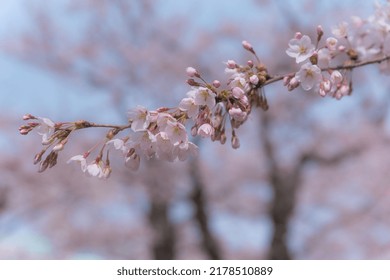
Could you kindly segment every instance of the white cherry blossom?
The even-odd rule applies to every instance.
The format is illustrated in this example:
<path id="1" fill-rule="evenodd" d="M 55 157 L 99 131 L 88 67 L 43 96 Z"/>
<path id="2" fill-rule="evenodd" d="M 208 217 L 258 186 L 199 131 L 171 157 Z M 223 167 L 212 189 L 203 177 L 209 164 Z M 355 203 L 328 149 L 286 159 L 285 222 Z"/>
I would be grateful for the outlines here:
<path id="1" fill-rule="evenodd" d="M 72 161 L 76 161 L 80 163 L 81 167 L 81 169 L 84 173 L 87 169 L 86 157 L 83 155 L 77 155 L 75 156 L 74 156 L 67 161 L 68 164 L 72 162 Z"/>
<path id="2" fill-rule="evenodd" d="M 166 160 L 171 162 L 175 160 L 176 156 L 173 152 L 174 146 L 171 142 L 166 132 L 161 132 L 156 135 L 156 140 L 157 154 L 158 158 L 162 160 Z"/>
<path id="3" fill-rule="evenodd" d="M 286 52 L 289 56 L 294 58 L 296 59 L 296 63 L 300 63 L 311 57 L 314 53 L 315 49 L 315 47 L 312 43 L 310 37 L 306 35 L 303 35 L 300 39 L 296 39 L 296 38 L 290 40 L 289 43 L 289 47 Z"/>
<path id="4" fill-rule="evenodd" d="M 140 163 L 140 156 L 138 154 L 134 153 L 133 154 L 125 158 L 125 166 L 129 168 L 133 171 L 137 171 L 139 169 Z"/>
<path id="5" fill-rule="evenodd" d="M 101 165 L 101 161 L 97 162 L 96 163 L 96 159 L 95 161 L 87 166 L 86 170 L 89 175 L 94 177 L 98 176 L 100 178 L 103 176 L 101 175 L 103 172 Z"/>
<path id="6" fill-rule="evenodd" d="M 112 144 L 116 150 L 120 150 L 125 153 L 127 152 L 129 148 L 125 145 L 125 143 L 122 139 L 114 138 L 116 139 L 109 140 L 106 144 L 107 146 L 111 146 Z"/>
<path id="7" fill-rule="evenodd" d="M 139 106 L 136 107 L 136 108 L 128 112 L 129 120 L 133 121 L 132 122 L 131 125 L 131 129 L 134 131 L 142 130 L 146 129 L 149 125 L 150 123 L 148 117 L 148 111 L 145 107 Z"/>
<path id="8" fill-rule="evenodd" d="M 319 67 L 309 62 L 301 66 L 300 70 L 296 73 L 296 77 L 304 90 L 309 90 L 319 83 L 320 82 L 322 77 L 321 73 L 321 69 Z"/>
<path id="9" fill-rule="evenodd" d="M 133 136 L 131 140 L 130 138 L 130 146 L 131 146 L 137 150 L 140 150 L 147 158 L 151 158 L 155 153 L 155 144 L 156 140 L 155 135 L 154 135 L 148 130 L 141 130 L 137 131 Z"/>
<path id="10" fill-rule="evenodd" d="M 186 142 L 188 141 L 188 136 L 186 131 L 184 125 L 176 121 L 175 122 L 171 121 L 167 121 L 167 126 L 165 130 L 166 133 L 172 143 L 172 144 L 176 144 Z"/>
<path id="11" fill-rule="evenodd" d="M 54 131 L 55 127 L 55 123 L 51 120 L 47 118 L 45 118 L 39 117 L 40 123 L 39 127 L 38 134 L 42 136 L 42 144 L 45 145 L 49 144 L 51 141 L 50 137 Z"/>
<path id="12" fill-rule="evenodd" d="M 210 124 L 206 123 L 204 124 L 202 124 L 198 129 L 197 134 L 203 138 L 212 136 L 214 133 L 214 129 Z"/>
<path id="13" fill-rule="evenodd" d="M 189 118 L 195 118 L 198 112 L 199 108 L 199 106 L 195 104 L 195 100 L 192 98 L 190 97 L 186 97 L 188 98 L 183 98 L 179 104 L 178 108 L 186 112 Z"/>
<path id="14" fill-rule="evenodd" d="M 348 23 L 344 21 L 339 24 L 332 29 L 332 33 L 337 37 L 340 38 L 344 38 L 348 36 Z"/>
<path id="15" fill-rule="evenodd" d="M 205 105 L 211 109 L 215 106 L 216 103 L 215 98 L 216 94 L 209 89 L 204 87 L 199 87 L 197 91 L 196 90 L 195 95 L 194 102 L 195 100 L 195 105 Z"/>
<path id="16" fill-rule="evenodd" d="M 194 143 L 187 141 L 189 142 L 179 144 L 175 146 L 175 153 L 176 153 L 178 158 L 180 161 L 184 161 L 188 159 L 191 156 L 197 156 L 198 152 L 198 148 Z"/>

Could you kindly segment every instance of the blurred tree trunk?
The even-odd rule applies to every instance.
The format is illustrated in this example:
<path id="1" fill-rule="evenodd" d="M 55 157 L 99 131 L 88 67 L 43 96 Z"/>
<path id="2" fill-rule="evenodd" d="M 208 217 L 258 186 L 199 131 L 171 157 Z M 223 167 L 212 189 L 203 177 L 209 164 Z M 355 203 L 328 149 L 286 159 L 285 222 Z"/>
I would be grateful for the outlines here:
<path id="1" fill-rule="evenodd" d="M 279 260 L 285 260 L 292 259 L 291 253 L 289 250 L 287 243 L 288 229 L 289 221 L 294 211 L 296 199 L 296 191 L 298 187 L 298 181 L 295 179 L 298 174 L 284 174 L 276 169 L 271 171 L 270 180 L 274 195 L 271 203 L 270 214 L 273 225 L 273 235 L 270 249 L 268 255 L 268 259 Z"/>
<path id="2" fill-rule="evenodd" d="M 149 220 L 150 225 L 153 230 L 152 243 L 152 254 L 154 259 L 159 260 L 173 260 L 176 256 L 175 252 L 176 234 L 174 226 L 169 217 L 170 200 L 169 187 L 169 180 L 165 180 L 160 173 L 164 171 L 159 170 L 159 163 L 152 159 L 147 162 L 148 165 L 149 175 L 146 180 L 146 185 L 148 186 L 149 202 L 150 203 Z M 167 175 L 170 172 L 166 172 Z"/>
<path id="3" fill-rule="evenodd" d="M 152 250 L 154 259 L 159 260 L 170 260 L 175 259 L 175 233 L 174 228 L 172 224 L 169 219 L 168 212 L 169 206 L 167 202 L 154 198 L 152 198 L 151 203 L 151 208 L 149 214 L 149 220 L 151 225 L 153 229 L 154 236 L 153 241 L 153 246 Z"/>
<path id="4" fill-rule="evenodd" d="M 275 156 L 274 148 L 271 142 L 269 127 L 269 120 L 266 113 L 261 115 L 262 130 L 261 137 L 266 159 L 268 166 L 268 180 L 273 191 L 273 199 L 270 205 L 270 216 L 273 226 L 273 234 L 268 255 L 268 259 L 277 260 L 287 260 L 292 258 L 287 243 L 288 228 L 289 220 L 292 215 L 295 206 L 296 194 L 299 182 L 299 169 L 295 169 L 290 173 L 281 170 L 277 163 Z"/>
<path id="5" fill-rule="evenodd" d="M 1 189 L 0 187 L 0 213 L 4 211 L 5 211 L 5 210 L 7 206 L 7 189 L 6 187 L 2 187 Z"/>
<path id="6" fill-rule="evenodd" d="M 206 196 L 204 192 L 205 186 L 202 179 L 200 175 L 199 164 L 198 159 L 192 159 L 190 165 L 190 175 L 192 180 L 193 190 L 191 197 L 195 207 L 195 214 L 194 218 L 198 224 L 201 234 L 203 248 L 209 258 L 209 259 L 216 260 L 221 259 L 220 249 L 216 240 L 210 230 L 209 225 L 209 219 L 207 213 L 207 205 Z"/>
<path id="7" fill-rule="evenodd" d="M 268 255 L 268 259 L 288 260 L 294 258 L 289 250 L 287 242 L 289 221 L 293 214 L 296 205 L 297 195 L 301 184 L 301 180 L 305 166 L 309 161 L 324 166 L 328 165 L 335 166 L 341 162 L 351 157 L 359 154 L 364 148 L 364 144 L 360 144 L 355 147 L 350 147 L 349 149 L 340 151 L 333 155 L 320 155 L 317 150 L 308 150 L 301 153 L 293 167 L 287 170 L 283 169 L 278 166 L 274 148 L 271 142 L 270 133 L 270 122 L 266 113 L 261 117 L 262 131 L 261 136 L 263 148 L 268 165 L 268 180 L 273 191 L 273 199 L 270 205 L 270 215 L 273 225 L 273 235 Z"/>

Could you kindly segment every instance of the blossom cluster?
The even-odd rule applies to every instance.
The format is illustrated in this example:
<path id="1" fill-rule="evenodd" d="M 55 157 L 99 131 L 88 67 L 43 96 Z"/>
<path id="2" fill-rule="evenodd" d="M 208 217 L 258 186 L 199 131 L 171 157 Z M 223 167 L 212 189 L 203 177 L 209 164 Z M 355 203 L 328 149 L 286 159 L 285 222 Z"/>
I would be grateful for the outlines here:
<path id="1" fill-rule="evenodd" d="M 228 76 L 226 83 L 223 87 L 220 81 L 215 80 L 211 83 L 206 82 L 199 72 L 194 67 L 188 67 L 186 71 L 189 78 L 187 82 L 191 87 L 186 96 L 179 103 L 177 107 L 152 110 L 139 106 L 129 112 L 127 125 L 120 126 L 108 125 L 99 125 L 84 121 L 64 123 L 55 123 L 48 118 L 36 117 L 28 114 L 23 117 L 25 121 L 35 120 L 19 127 L 20 133 L 26 135 L 35 128 L 42 137 L 42 144 L 45 148 L 35 156 L 34 164 L 40 163 L 39 172 L 56 165 L 58 154 L 64 147 L 71 133 L 80 129 L 92 127 L 103 127 L 110 128 L 95 158 L 91 161 L 87 162 L 91 152 L 99 146 L 95 146 L 85 153 L 71 157 L 68 162 L 78 162 L 83 172 L 89 175 L 107 179 L 111 173 L 109 154 L 110 150 L 118 150 L 124 158 L 125 165 L 134 170 L 138 170 L 142 158 L 148 159 L 155 158 L 172 162 L 178 160 L 182 161 L 197 154 L 199 148 L 190 141 L 185 126 L 188 121 L 194 122 L 191 128 L 191 137 L 209 138 L 213 141 L 218 141 L 223 145 L 227 140 L 227 133 L 226 124 L 230 124 L 231 142 L 232 147 L 236 149 L 240 144 L 236 131 L 248 118 L 253 106 L 268 109 L 267 101 L 261 87 L 269 77 L 266 68 L 260 61 L 250 43 L 243 41 L 242 46 L 248 51 L 252 53 L 257 60 L 256 64 L 250 60 L 244 65 L 239 65 L 233 60 L 227 60 L 225 72 Z M 119 132 L 127 129 L 131 132 L 123 137 L 118 137 Z M 50 148 L 51 150 L 47 157 L 42 161 L 42 157 Z"/>
<path id="2" fill-rule="evenodd" d="M 313 89 L 322 96 L 330 96 L 340 99 L 344 96 L 350 95 L 352 90 L 351 73 L 352 67 L 347 66 L 362 61 L 385 58 L 388 58 L 390 54 L 390 1 L 385 5 L 377 5 L 375 14 L 367 19 L 362 19 L 358 17 L 353 17 L 351 23 L 343 22 L 332 29 L 333 36 L 327 37 L 321 45 L 324 32 L 321 26 L 317 26 L 317 34 L 316 43 L 314 44 L 309 36 L 297 32 L 294 38 L 290 40 L 286 51 L 287 55 L 295 59 L 300 68 L 296 73 L 289 74 L 284 77 L 284 84 L 290 91 L 300 86 L 307 91 Z M 380 64 L 380 68 L 383 72 L 390 73 L 390 65 L 388 59 L 384 59 Z"/>
<path id="3" fill-rule="evenodd" d="M 187 73 L 190 78 L 186 81 L 191 87 L 186 98 L 182 99 L 179 105 L 179 109 L 187 113 L 186 117 L 194 122 L 191 131 L 192 136 L 208 137 L 213 141 L 219 141 L 222 145 L 227 141 L 226 131 L 226 124 L 229 123 L 231 130 L 231 144 L 234 149 L 239 148 L 240 143 L 235 130 L 242 125 L 247 119 L 253 107 L 261 107 L 266 111 L 268 107 L 267 101 L 261 87 L 269 77 L 265 66 L 260 61 L 250 43 L 243 41 L 242 43 L 243 47 L 254 55 L 257 60 L 256 65 L 251 59 L 244 65 L 239 65 L 233 59 L 226 62 L 225 74 L 228 76 L 226 84 L 223 88 L 220 81 L 215 80 L 211 83 L 206 82 L 195 68 L 191 67 L 187 67 Z"/>
<path id="4" fill-rule="evenodd" d="M 384 6 L 378 6 L 375 15 L 364 20 L 354 16 L 352 23 L 343 22 L 332 30 L 333 35 L 323 40 L 324 32 L 321 26 L 317 27 L 317 37 L 314 44 L 310 37 L 297 32 L 288 44 L 287 55 L 294 58 L 299 67 L 298 71 L 281 76 L 270 76 L 267 68 L 260 60 L 251 44 L 246 41 L 242 41 L 243 48 L 255 57 L 241 66 L 231 59 L 225 63 L 226 82 L 222 83 L 218 79 L 208 83 L 198 70 L 192 67 L 185 69 L 188 76 L 187 83 L 191 88 L 176 107 L 152 110 L 139 106 L 129 112 L 127 125 L 109 125 L 95 124 L 87 121 L 65 122 L 56 123 L 49 119 L 28 114 L 22 118 L 28 122 L 19 128 L 20 134 L 25 135 L 35 129 L 42 138 L 43 149 L 34 157 L 34 164 L 39 164 L 39 173 L 56 165 L 58 156 L 67 143 L 71 134 L 78 130 L 93 127 L 101 127 L 109 129 L 102 141 L 84 153 L 71 157 L 67 163 L 78 162 L 83 172 L 91 176 L 107 178 L 111 175 L 110 151 L 118 152 L 123 156 L 125 164 L 132 170 L 138 170 L 142 158 L 147 159 L 155 158 L 172 162 L 178 160 L 182 161 L 197 154 L 199 148 L 190 139 L 198 136 L 225 144 L 229 135 L 232 148 L 237 149 L 241 145 L 236 130 L 246 122 L 253 109 L 259 107 L 268 111 L 268 105 L 263 88 L 271 83 L 283 80 L 289 91 L 301 86 L 305 90 L 314 90 L 322 96 L 331 96 L 338 99 L 350 94 L 352 90 L 351 69 L 373 63 L 380 63 L 381 70 L 390 74 L 390 1 Z M 187 134 L 186 126 L 188 122 L 192 123 L 190 130 L 191 136 Z M 90 159 L 93 152 L 97 156 Z M 119 137 L 125 131 L 129 132 Z"/>

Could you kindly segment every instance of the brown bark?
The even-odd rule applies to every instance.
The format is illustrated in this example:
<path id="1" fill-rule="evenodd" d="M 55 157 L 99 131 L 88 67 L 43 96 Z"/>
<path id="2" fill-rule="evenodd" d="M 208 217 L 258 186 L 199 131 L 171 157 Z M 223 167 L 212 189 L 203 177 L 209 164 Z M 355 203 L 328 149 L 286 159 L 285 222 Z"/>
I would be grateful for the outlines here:
<path id="1" fill-rule="evenodd" d="M 194 217 L 199 227 L 201 234 L 202 241 L 201 241 L 203 249 L 209 258 L 215 260 L 221 259 L 220 249 L 216 240 L 210 230 L 209 225 L 209 221 L 207 213 L 207 204 L 206 197 L 204 191 L 205 187 L 199 172 L 198 160 L 193 159 L 191 162 L 190 171 L 191 176 L 193 184 L 193 191 L 191 197 L 195 207 L 195 213 Z"/>
<path id="2" fill-rule="evenodd" d="M 152 227 L 154 231 L 153 245 L 152 250 L 154 259 L 159 260 L 170 260 L 175 259 L 175 233 L 174 228 L 172 224 L 169 219 L 168 212 L 168 203 L 161 201 L 157 199 L 152 199 L 151 204 L 151 208 L 149 214 L 149 220 Z"/>

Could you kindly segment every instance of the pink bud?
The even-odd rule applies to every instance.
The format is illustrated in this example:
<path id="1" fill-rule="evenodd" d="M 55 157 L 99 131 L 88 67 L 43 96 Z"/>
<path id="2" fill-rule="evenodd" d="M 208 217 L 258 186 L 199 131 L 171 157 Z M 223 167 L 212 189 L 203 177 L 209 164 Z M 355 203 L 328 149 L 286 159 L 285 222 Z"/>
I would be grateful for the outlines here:
<path id="1" fill-rule="evenodd" d="M 232 94 L 235 98 L 240 99 L 245 93 L 242 89 L 238 87 L 234 87 L 232 91 Z"/>
<path id="2" fill-rule="evenodd" d="M 344 52 L 346 50 L 346 46 L 342 45 L 341 44 L 338 48 L 338 49 L 340 52 Z"/>
<path id="3" fill-rule="evenodd" d="M 301 32 L 296 32 L 294 38 L 299 40 L 300 39 L 301 39 L 303 35 L 302 34 Z"/>
<path id="4" fill-rule="evenodd" d="M 19 131 L 21 135 L 27 135 L 29 133 L 30 129 L 20 129 Z"/>
<path id="5" fill-rule="evenodd" d="M 206 123 L 204 124 L 203 124 L 198 128 L 197 135 L 199 135 L 204 138 L 205 137 L 209 137 L 213 135 L 214 133 L 214 129 L 210 124 Z"/>
<path id="6" fill-rule="evenodd" d="M 55 145 L 52 150 L 56 152 L 59 151 L 63 150 L 64 148 L 64 144 L 62 143 L 58 143 L 60 144 Z"/>
<path id="7" fill-rule="evenodd" d="M 197 134 L 198 132 L 197 126 L 196 125 L 192 127 L 191 130 L 191 134 L 194 138 Z"/>
<path id="8" fill-rule="evenodd" d="M 331 89 L 331 84 L 330 80 L 326 80 L 322 82 L 323 88 L 325 92 L 329 92 Z"/>
<path id="9" fill-rule="evenodd" d="M 324 89 L 320 88 L 319 91 L 320 96 L 325 97 L 327 93 Z"/>
<path id="10" fill-rule="evenodd" d="M 288 90 L 291 91 L 298 87 L 300 83 L 299 82 L 297 78 L 295 77 L 293 77 L 290 81 L 288 85 L 287 86 Z"/>
<path id="11" fill-rule="evenodd" d="M 251 69 L 254 65 L 254 64 L 252 60 L 248 60 L 247 63 L 247 64 Z"/>
<path id="12" fill-rule="evenodd" d="M 243 40 L 245 41 L 242 41 L 242 45 L 244 48 L 245 49 L 251 52 L 253 52 L 253 48 L 251 44 L 247 41 Z"/>
<path id="13" fill-rule="evenodd" d="M 214 80 L 213 83 L 212 83 L 215 88 L 219 88 L 221 85 L 220 81 L 216 80 Z"/>
<path id="14" fill-rule="evenodd" d="M 257 75 L 253 75 L 249 78 L 250 81 L 253 85 L 257 85 L 259 81 L 259 79 Z"/>
<path id="15" fill-rule="evenodd" d="M 199 74 L 195 68 L 191 67 L 187 67 L 186 70 L 187 75 L 190 77 L 199 77 Z"/>
<path id="16" fill-rule="evenodd" d="M 342 74 L 339 71 L 335 70 L 333 72 L 332 70 L 331 77 L 331 81 L 336 84 L 338 84 L 342 82 L 343 78 Z"/>
<path id="17" fill-rule="evenodd" d="M 348 95 L 350 91 L 350 87 L 347 85 L 343 85 L 339 90 L 339 91 L 343 96 Z"/>
<path id="18" fill-rule="evenodd" d="M 235 149 L 238 149 L 240 147 L 240 143 L 238 137 L 237 137 L 234 135 L 231 140 L 232 147 Z"/>
<path id="19" fill-rule="evenodd" d="M 35 119 L 37 118 L 30 114 L 26 114 L 23 116 L 23 120 L 26 120 Z"/>
<path id="20" fill-rule="evenodd" d="M 324 32 L 323 33 L 323 29 L 321 25 L 318 25 L 316 30 L 317 32 L 317 34 L 320 38 L 322 36 Z"/>
<path id="21" fill-rule="evenodd" d="M 199 82 L 198 84 L 194 79 L 189 79 L 186 81 L 188 85 L 193 86 L 199 86 Z"/>
<path id="22" fill-rule="evenodd" d="M 228 68 L 231 69 L 235 69 L 236 67 L 236 62 L 233 60 L 228 60 L 227 63 L 226 62 Z"/>

